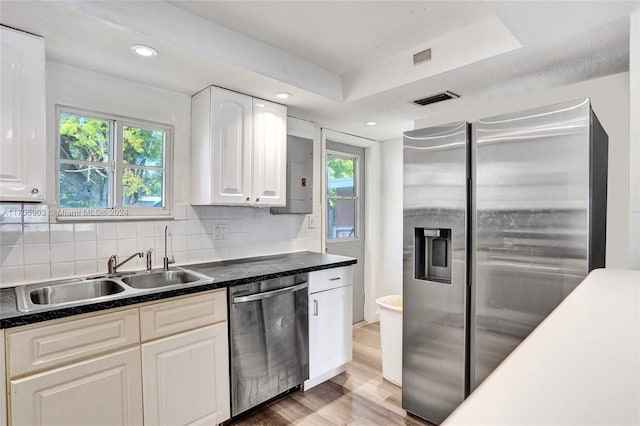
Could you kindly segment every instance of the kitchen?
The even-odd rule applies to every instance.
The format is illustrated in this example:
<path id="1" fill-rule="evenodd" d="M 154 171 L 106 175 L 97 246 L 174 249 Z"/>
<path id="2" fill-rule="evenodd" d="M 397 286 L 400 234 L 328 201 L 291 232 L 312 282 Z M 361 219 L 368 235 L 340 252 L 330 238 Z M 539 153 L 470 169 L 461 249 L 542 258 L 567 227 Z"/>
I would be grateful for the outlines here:
<path id="1" fill-rule="evenodd" d="M 364 258 L 358 258 L 362 276 L 362 318 L 369 323 L 377 321 L 375 298 L 389 294 L 402 294 L 402 132 L 460 120 L 468 120 L 588 97 L 609 136 L 609 170 L 606 267 L 619 269 L 638 268 L 638 133 L 638 123 L 628 118 L 638 116 L 637 61 L 638 3 L 550 6 L 543 10 L 534 2 L 517 7 L 487 2 L 469 3 L 467 14 L 445 25 L 446 19 L 459 13 L 459 5 L 415 2 L 359 5 L 339 2 L 330 6 L 276 3 L 267 5 L 228 2 L 126 3 L 72 2 L 66 3 L 2 2 L 1 24 L 45 37 L 44 81 L 37 99 L 44 103 L 44 151 L 30 150 L 30 162 L 43 164 L 30 177 L 40 178 L 39 191 L 26 197 L 43 197 L 37 204 L 3 201 L 1 287 L 106 273 L 108 258 L 115 253 L 120 261 L 136 252 L 150 252 L 153 269 L 162 268 L 166 256 L 176 266 L 306 251 L 323 253 L 331 244 L 327 237 L 322 154 L 328 141 L 364 147 Z M 194 165 L 193 124 L 192 97 L 212 85 L 244 94 L 244 102 L 264 100 L 287 107 L 289 132 L 313 140 L 313 168 L 307 177 L 311 191 L 311 213 L 272 215 L 269 208 L 236 206 L 228 202 L 207 204 L 193 203 L 194 181 Z M 138 168 L 172 175 L 164 194 L 170 207 L 145 220 L 130 207 L 128 220 L 63 217 L 58 196 L 58 171 L 75 160 L 58 161 L 57 113 L 81 115 L 90 112 L 117 126 L 149 125 L 167 131 L 172 141 L 172 161 Z M 414 106 L 411 101 L 446 90 L 459 94 L 461 98 L 423 107 Z M 157 57 L 137 57 L 129 48 L 140 43 L 157 49 Z M 412 55 L 431 47 L 432 60 L 413 66 Z M 144 271 L 145 259 L 137 258 L 122 266 L 123 271 Z M 372 20 L 357 32 L 350 29 L 359 14 L 366 14 Z M 414 34 L 402 34 L 403 20 L 420 13 L 411 23 Z M 391 36 L 370 30 L 386 23 L 396 31 Z M 278 29 L 278 14 L 282 14 L 291 27 Z M 428 17 L 433 32 L 418 32 Z M 273 96 L 281 91 L 293 95 L 285 101 Z M 376 52 L 370 47 L 386 39 L 390 40 Z M 317 47 L 317 34 L 324 30 L 326 39 Z M 543 35 L 535 23 L 545 23 Z M 473 37 L 480 29 L 486 37 Z M 73 190 L 80 197 L 83 187 Z"/>

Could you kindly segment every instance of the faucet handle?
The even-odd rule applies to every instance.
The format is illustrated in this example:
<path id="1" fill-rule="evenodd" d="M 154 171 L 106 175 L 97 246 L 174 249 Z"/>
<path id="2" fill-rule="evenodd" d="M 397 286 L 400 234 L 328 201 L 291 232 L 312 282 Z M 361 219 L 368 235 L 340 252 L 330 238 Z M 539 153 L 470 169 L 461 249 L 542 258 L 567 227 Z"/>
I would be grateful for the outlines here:
<path id="1" fill-rule="evenodd" d="M 147 271 L 151 271 L 152 269 L 152 256 L 153 248 L 149 248 L 146 253 L 146 269 Z"/>
<path id="2" fill-rule="evenodd" d="M 168 269 L 169 264 L 171 264 L 175 263 L 175 260 L 173 255 L 172 255 L 170 260 L 169 258 L 165 256 L 163 259 L 163 270 L 167 271 L 169 268 Z"/>
<path id="3" fill-rule="evenodd" d="M 108 273 L 110 274 L 115 273 L 116 269 L 117 261 L 117 257 L 114 253 L 114 255 L 112 255 L 108 258 L 107 265 Z"/>

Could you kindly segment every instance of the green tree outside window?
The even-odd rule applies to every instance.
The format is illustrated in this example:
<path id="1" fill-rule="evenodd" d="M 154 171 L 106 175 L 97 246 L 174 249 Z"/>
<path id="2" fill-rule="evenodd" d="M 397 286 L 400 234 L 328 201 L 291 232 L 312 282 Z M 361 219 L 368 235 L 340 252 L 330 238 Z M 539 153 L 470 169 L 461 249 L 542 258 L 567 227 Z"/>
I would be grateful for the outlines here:
<path id="1" fill-rule="evenodd" d="M 61 208 L 110 208 L 127 206 L 146 207 L 164 207 L 165 154 L 167 133 L 162 130 L 148 129 L 143 126 L 120 125 L 116 119 L 103 119 L 62 111 L 59 115 L 59 202 Z M 112 166 L 113 159 L 118 161 L 115 173 L 119 182 L 115 182 Z M 117 149 L 116 131 L 121 133 L 121 146 Z M 112 199 L 115 193 L 122 193 L 121 201 Z"/>

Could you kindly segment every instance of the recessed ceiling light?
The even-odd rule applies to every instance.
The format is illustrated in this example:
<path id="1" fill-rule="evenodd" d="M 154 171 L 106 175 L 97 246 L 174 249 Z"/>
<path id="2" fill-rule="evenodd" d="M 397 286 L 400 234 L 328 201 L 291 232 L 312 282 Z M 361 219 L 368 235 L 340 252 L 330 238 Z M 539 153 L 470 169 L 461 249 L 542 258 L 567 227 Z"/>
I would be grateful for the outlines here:
<path id="1" fill-rule="evenodd" d="M 277 92 L 279 93 L 275 93 L 275 97 L 282 100 L 287 99 L 293 96 L 289 93 L 285 92 Z"/>
<path id="2" fill-rule="evenodd" d="M 374 126 L 378 124 L 378 122 L 376 121 L 366 121 L 365 124 L 369 126 Z"/>
<path id="3" fill-rule="evenodd" d="M 130 47 L 132 51 L 137 54 L 144 57 L 149 57 L 158 56 L 158 51 L 151 47 L 143 45 L 134 45 Z"/>

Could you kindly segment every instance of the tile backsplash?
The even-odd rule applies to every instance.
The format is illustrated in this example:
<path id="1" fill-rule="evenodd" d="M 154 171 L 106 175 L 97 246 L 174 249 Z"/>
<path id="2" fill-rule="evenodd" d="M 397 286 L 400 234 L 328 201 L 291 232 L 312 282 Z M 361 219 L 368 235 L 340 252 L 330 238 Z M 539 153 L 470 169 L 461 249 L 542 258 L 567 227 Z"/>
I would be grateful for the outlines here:
<path id="1" fill-rule="evenodd" d="M 9 287 L 29 282 L 83 275 L 106 271 L 108 257 L 115 254 L 121 259 L 134 253 L 153 249 L 153 268 L 161 267 L 164 254 L 164 229 L 168 224 L 170 231 L 168 246 L 169 256 L 174 255 L 177 265 L 205 261 L 213 261 L 307 250 L 316 251 L 320 249 L 320 229 L 308 229 L 306 215 L 273 215 L 265 208 L 175 205 L 173 209 L 173 220 L 159 220 L 95 222 L 59 222 L 50 214 L 48 205 L 10 203 L 0 203 L 0 287 Z M 132 260 L 120 270 L 139 270 L 145 268 L 145 258 Z"/>

